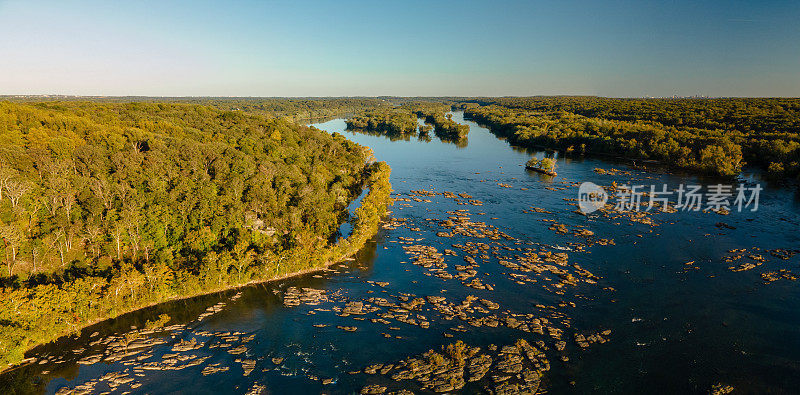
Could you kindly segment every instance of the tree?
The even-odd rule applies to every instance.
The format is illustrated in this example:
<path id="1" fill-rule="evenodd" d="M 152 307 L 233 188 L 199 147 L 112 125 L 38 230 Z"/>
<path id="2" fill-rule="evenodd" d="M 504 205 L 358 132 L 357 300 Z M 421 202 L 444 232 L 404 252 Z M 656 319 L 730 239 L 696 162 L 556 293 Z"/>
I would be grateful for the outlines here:
<path id="1" fill-rule="evenodd" d="M 13 207 L 16 207 L 19 203 L 21 198 L 25 196 L 26 193 L 32 189 L 32 185 L 28 182 L 23 180 L 13 180 L 13 179 L 6 182 L 5 188 L 8 196 L 11 201 Z"/>
<path id="2" fill-rule="evenodd" d="M 17 171 L 11 168 L 7 165 L 0 163 L 0 200 L 1 202 L 4 196 L 3 193 L 7 188 L 10 181 L 18 175 Z"/>
<path id="3" fill-rule="evenodd" d="M 14 267 L 17 262 L 17 255 L 21 246 L 26 240 L 26 238 L 15 222 L 11 222 L 13 223 L 0 225 L 0 237 L 4 244 L 6 265 L 7 267 L 8 276 L 12 276 Z"/>
<path id="4" fill-rule="evenodd" d="M 242 284 L 245 279 L 245 273 L 248 267 L 254 262 L 255 256 L 254 252 L 249 249 L 249 243 L 241 239 L 235 244 L 233 251 L 234 265 L 237 271 L 237 283 Z"/>
<path id="5" fill-rule="evenodd" d="M 556 167 L 556 160 L 552 158 L 545 158 L 539 159 L 535 158 L 531 158 L 526 164 L 526 167 L 530 169 L 536 169 L 551 173 L 555 171 Z"/>

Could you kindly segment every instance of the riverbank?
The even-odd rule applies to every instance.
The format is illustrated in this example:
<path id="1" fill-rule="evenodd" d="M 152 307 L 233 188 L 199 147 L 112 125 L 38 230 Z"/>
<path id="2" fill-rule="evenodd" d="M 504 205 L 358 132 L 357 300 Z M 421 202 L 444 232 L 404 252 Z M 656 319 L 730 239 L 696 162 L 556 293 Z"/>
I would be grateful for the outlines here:
<path id="1" fill-rule="evenodd" d="M 386 214 L 391 201 L 391 185 L 389 181 L 391 170 L 384 161 L 368 165 L 365 169 L 368 175 L 365 184 L 369 191 L 354 213 L 353 229 L 349 237 L 341 239 L 331 245 L 321 246 L 319 239 L 306 243 L 302 243 L 280 256 L 274 257 L 253 277 L 241 282 L 227 282 L 214 286 L 200 285 L 200 279 L 187 277 L 188 273 L 173 273 L 174 277 L 184 280 L 193 280 L 194 284 L 186 285 L 182 288 L 191 292 L 176 292 L 169 295 L 159 294 L 155 297 L 145 299 L 123 300 L 120 306 L 112 303 L 114 307 L 100 311 L 83 312 L 85 318 L 80 322 L 69 323 L 65 331 L 63 326 L 49 325 L 43 320 L 41 325 L 19 328 L 15 333 L 4 333 L 0 348 L 1 374 L 25 364 L 24 354 L 38 346 L 52 342 L 62 337 L 77 333 L 87 327 L 118 316 L 170 301 L 181 300 L 243 287 L 254 284 L 280 280 L 313 272 L 343 260 L 359 251 L 368 239 L 376 234 L 382 217 Z M 96 305 L 105 306 L 102 299 L 117 298 L 110 291 L 105 294 L 87 292 L 83 294 L 77 293 L 82 284 L 80 279 L 74 283 L 60 287 L 52 285 L 31 290 L 25 289 L 16 290 L 5 296 L 18 304 L 39 302 L 39 314 L 43 316 L 57 315 L 63 311 L 44 311 L 50 306 L 36 298 L 44 293 L 54 294 L 50 298 L 96 299 Z"/>
<path id="2" fill-rule="evenodd" d="M 493 105 L 466 109 L 464 113 L 465 118 L 488 126 L 492 133 L 507 139 L 514 145 L 528 148 L 545 147 L 568 152 L 618 154 L 634 160 L 656 160 L 677 169 L 687 170 L 697 174 L 731 177 L 737 175 L 745 163 L 743 159 L 743 148 L 725 136 L 717 136 L 710 132 L 705 133 L 673 130 L 656 123 L 619 121 L 588 117 L 562 112 L 546 113 L 514 109 Z"/>

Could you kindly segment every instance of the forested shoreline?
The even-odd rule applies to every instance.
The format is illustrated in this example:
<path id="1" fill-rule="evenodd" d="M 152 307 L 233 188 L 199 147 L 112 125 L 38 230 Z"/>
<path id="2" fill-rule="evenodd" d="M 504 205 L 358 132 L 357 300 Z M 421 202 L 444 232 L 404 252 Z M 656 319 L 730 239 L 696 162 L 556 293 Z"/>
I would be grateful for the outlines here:
<path id="1" fill-rule="evenodd" d="M 490 126 L 492 130 L 517 145 L 530 147 L 537 146 L 577 152 L 612 154 L 634 159 L 655 160 L 676 168 L 707 174 L 730 176 L 737 175 L 745 164 L 753 165 L 763 168 L 769 177 L 776 180 L 797 179 L 800 172 L 800 99 L 762 99 L 758 98 L 704 99 L 618 99 L 595 97 L 533 97 L 529 98 L 482 98 L 461 102 L 466 117 Z"/>
<path id="2" fill-rule="evenodd" d="M 446 114 L 438 112 L 433 112 L 422 110 L 417 110 L 416 114 L 425 120 L 425 122 L 433 126 L 434 133 L 445 140 L 457 141 L 466 138 L 469 132 L 469 126 L 467 125 L 459 124 L 452 120 L 451 114 Z"/>
<path id="3" fill-rule="evenodd" d="M 336 261 L 358 250 L 374 233 L 390 199 L 389 168 L 384 162 L 372 163 L 371 152 L 337 134 L 329 134 L 280 119 L 198 105 L 181 104 L 58 102 L 34 103 L 0 102 L 0 216 L 4 255 L 0 312 L 0 365 L 7 366 L 21 361 L 26 350 L 77 330 L 90 323 L 167 300 L 206 293 L 278 277 Z M 353 232 L 346 240 L 338 236 L 338 225 L 348 217 L 347 206 L 365 186 L 370 190 L 355 213 Z"/>

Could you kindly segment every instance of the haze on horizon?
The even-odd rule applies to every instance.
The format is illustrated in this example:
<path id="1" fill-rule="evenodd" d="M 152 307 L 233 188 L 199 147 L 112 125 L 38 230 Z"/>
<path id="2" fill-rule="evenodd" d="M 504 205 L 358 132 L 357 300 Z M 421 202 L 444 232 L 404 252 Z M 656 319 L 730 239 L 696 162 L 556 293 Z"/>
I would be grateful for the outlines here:
<path id="1" fill-rule="evenodd" d="M 189 1 L 86 2 L 0 0 L 0 95 L 43 94 L 127 96 L 506 96 L 581 94 L 620 97 L 688 95 L 727 96 L 800 96 L 800 5 L 793 1 L 677 2 L 632 1 L 476 2 L 256 1 L 221 2 Z"/>

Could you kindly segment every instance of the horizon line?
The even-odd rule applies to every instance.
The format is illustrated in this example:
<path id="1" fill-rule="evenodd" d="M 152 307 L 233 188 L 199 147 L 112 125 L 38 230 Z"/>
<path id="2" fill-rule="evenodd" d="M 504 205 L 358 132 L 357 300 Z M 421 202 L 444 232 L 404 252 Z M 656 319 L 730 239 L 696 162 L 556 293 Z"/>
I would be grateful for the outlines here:
<path id="1" fill-rule="evenodd" d="M 482 98 L 503 98 L 566 97 L 590 97 L 614 99 L 798 99 L 800 96 L 713 96 L 696 94 L 692 95 L 679 95 L 675 94 L 663 96 L 650 95 L 640 96 L 608 96 L 588 94 L 549 94 L 527 95 L 473 95 L 469 96 L 455 95 L 419 96 L 385 95 L 367 96 L 369 95 L 313 96 L 240 96 L 214 95 L 86 95 L 64 94 L 0 94 L 0 98 L 121 98 L 174 99 L 200 99 L 204 98 L 221 99 L 326 99 L 349 98 L 369 98 L 373 99 L 390 98 L 432 98 L 436 99 L 455 98 L 459 99 Z"/>

